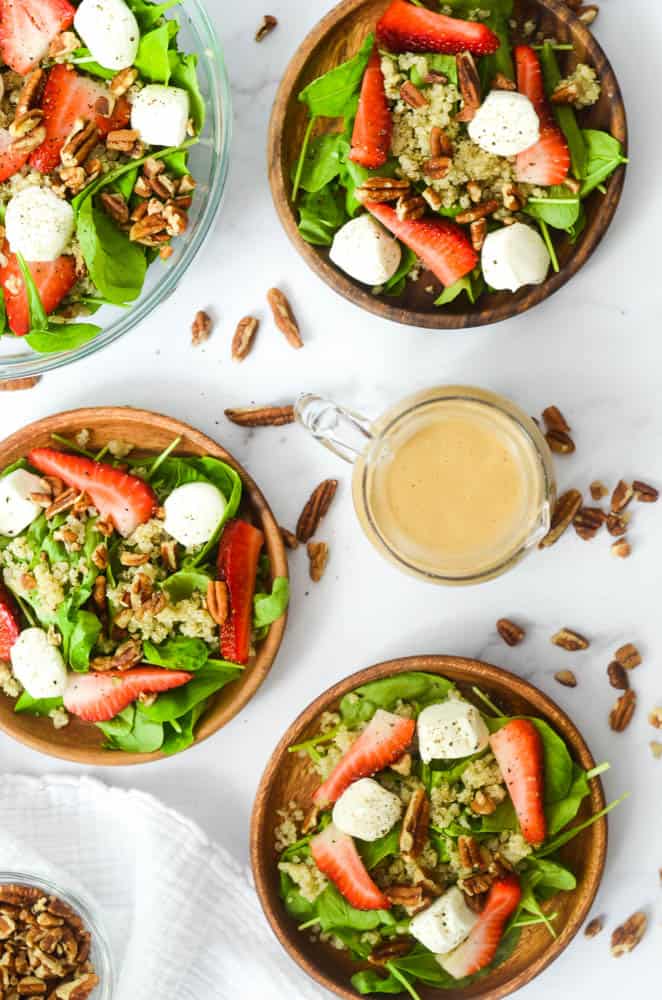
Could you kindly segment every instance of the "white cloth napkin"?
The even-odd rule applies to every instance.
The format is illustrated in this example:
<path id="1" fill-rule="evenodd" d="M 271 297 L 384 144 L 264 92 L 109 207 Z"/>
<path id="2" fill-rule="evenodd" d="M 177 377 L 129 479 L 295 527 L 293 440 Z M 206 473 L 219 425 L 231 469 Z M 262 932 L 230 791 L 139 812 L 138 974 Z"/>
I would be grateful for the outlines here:
<path id="1" fill-rule="evenodd" d="M 104 922 L 114 954 L 117 984 L 114 1000 L 318 1000 L 327 993 L 314 985 L 288 958 L 267 926 L 248 874 L 222 847 L 211 842 L 197 826 L 145 793 L 109 787 L 91 778 L 0 776 L 0 869 L 21 871 L 46 878 L 91 897 Z"/>

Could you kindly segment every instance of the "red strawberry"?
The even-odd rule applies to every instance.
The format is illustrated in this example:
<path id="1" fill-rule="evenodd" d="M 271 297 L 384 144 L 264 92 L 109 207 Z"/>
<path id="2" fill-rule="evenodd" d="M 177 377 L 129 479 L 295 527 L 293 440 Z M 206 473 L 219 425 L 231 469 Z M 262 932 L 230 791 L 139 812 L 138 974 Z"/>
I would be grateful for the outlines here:
<path id="1" fill-rule="evenodd" d="M 3 584 L 0 582 L 0 661 L 8 661 L 10 656 L 10 651 L 17 639 L 20 633 L 17 617 L 17 611 L 13 599 Z"/>
<path id="2" fill-rule="evenodd" d="M 526 719 L 515 719 L 491 736 L 490 744 L 504 778 L 524 836 L 528 843 L 539 844 L 545 840 L 547 829 L 544 807 L 544 761 L 542 740 L 534 724 Z"/>
<path id="3" fill-rule="evenodd" d="M 393 53 L 416 52 L 431 52 L 451 54 L 467 51 L 477 55 L 485 55 L 495 53 L 501 44 L 498 38 L 485 24 L 452 18 L 401 0 L 393 0 L 377 25 L 377 38 L 380 45 Z"/>
<path id="4" fill-rule="evenodd" d="M 225 581 L 228 588 L 230 604 L 230 615 L 221 629 L 221 651 L 223 658 L 239 664 L 246 664 L 249 658 L 255 587 L 259 557 L 264 541 L 264 533 L 242 520 L 232 520 L 226 525 L 220 541 L 217 564 L 220 579 Z"/>
<path id="5" fill-rule="evenodd" d="M 516 176 L 518 181 L 544 186 L 549 186 L 562 183 L 567 177 L 571 162 L 568 145 L 562 132 L 556 123 L 545 93 L 543 75 L 539 59 L 535 51 L 529 46 L 517 46 L 514 51 L 519 91 L 528 97 L 533 104 L 540 121 L 540 139 L 536 144 L 518 155 L 516 165 Z"/>
<path id="6" fill-rule="evenodd" d="M 369 169 L 381 168 L 387 161 L 390 149 L 393 124 L 387 100 L 379 53 L 375 50 L 370 59 L 362 83 L 358 108 L 353 131 L 350 159 Z"/>
<path id="7" fill-rule="evenodd" d="M 521 897 L 521 888 L 516 875 L 512 874 L 493 883 L 484 908 L 468 937 L 464 942 L 447 956 L 442 956 L 440 961 L 444 969 L 457 979 L 472 975 L 489 966 L 494 958 L 506 924 L 519 905 Z"/>
<path id="8" fill-rule="evenodd" d="M 52 262 L 32 262 L 27 265 L 32 275 L 46 314 L 51 314 L 77 282 L 74 257 L 68 255 L 64 255 Z M 6 259 L 6 264 L 0 267 L 0 283 L 4 291 L 8 322 L 12 331 L 19 336 L 23 336 L 30 332 L 31 327 L 28 302 L 21 270 L 16 256 L 10 252 L 7 243 L 2 251 Z"/>
<path id="9" fill-rule="evenodd" d="M 25 75 L 37 66 L 47 54 L 51 43 L 59 33 L 70 27 L 73 22 L 75 9 L 67 0 L 0 0 L 0 56 L 9 67 L 21 75 Z"/>
<path id="10" fill-rule="evenodd" d="M 60 151 L 79 119 L 94 120 L 102 138 L 111 131 L 124 128 L 130 120 L 130 105 L 124 97 L 116 101 L 112 115 L 103 115 L 100 110 L 113 108 L 114 99 L 105 85 L 88 77 L 80 75 L 68 64 L 57 64 L 51 70 L 45 87 L 42 102 L 47 139 L 31 155 L 30 162 L 33 167 L 44 174 L 52 172 L 60 162 Z"/>
<path id="11" fill-rule="evenodd" d="M 182 686 L 192 679 L 192 673 L 150 667 L 143 667 L 123 671 L 109 671 L 101 673 L 73 674 L 69 676 L 64 696 L 64 703 L 66 710 L 87 722 L 100 722 L 109 721 L 131 704 L 143 693 L 158 693 Z"/>
<path id="12" fill-rule="evenodd" d="M 0 182 L 4 182 L 16 173 L 27 163 L 29 156 L 29 152 L 17 152 L 13 147 L 14 140 L 8 130 L 4 129 L 0 129 Z"/>
<path id="13" fill-rule="evenodd" d="M 436 276 L 444 286 L 450 286 L 474 269 L 478 261 L 478 256 L 466 234 L 456 223 L 440 217 L 434 217 L 403 221 L 399 220 L 394 209 L 386 204 L 376 203 L 367 203 L 365 207 L 387 228 L 413 251 Z"/>
<path id="14" fill-rule="evenodd" d="M 415 721 L 378 709 L 366 728 L 337 764 L 329 777 L 315 793 L 314 800 L 319 805 L 326 805 L 335 802 L 351 783 L 361 778 L 370 776 L 387 767 L 401 756 L 413 739 L 416 725 Z"/>
<path id="15" fill-rule="evenodd" d="M 355 908 L 361 910 L 390 909 L 391 903 L 372 880 L 365 867 L 352 838 L 339 830 L 332 822 L 318 835 L 311 840 L 310 847 L 313 859 L 318 868 L 334 883 L 344 898 Z"/>
<path id="16" fill-rule="evenodd" d="M 109 516 L 118 532 L 125 537 L 129 536 L 139 525 L 149 520 L 158 506 L 158 500 L 152 488 L 142 479 L 102 462 L 45 447 L 32 450 L 28 456 L 29 464 L 46 475 L 55 476 L 71 487 L 88 495 L 102 516 Z"/>

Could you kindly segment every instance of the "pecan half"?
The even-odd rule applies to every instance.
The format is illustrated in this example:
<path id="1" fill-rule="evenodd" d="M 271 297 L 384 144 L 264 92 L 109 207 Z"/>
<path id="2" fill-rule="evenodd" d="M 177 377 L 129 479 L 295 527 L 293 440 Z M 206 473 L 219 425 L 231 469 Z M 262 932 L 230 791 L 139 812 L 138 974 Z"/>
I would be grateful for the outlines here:
<path id="1" fill-rule="evenodd" d="M 497 630 L 502 639 L 511 647 L 518 645 L 525 637 L 525 630 L 520 626 L 510 620 L 505 618 L 500 618 L 496 624 Z"/>
<path id="2" fill-rule="evenodd" d="M 212 320 L 208 313 L 203 310 L 199 310 L 195 316 L 191 328 L 191 339 L 193 346 L 198 346 L 210 338 L 212 330 Z"/>
<path id="3" fill-rule="evenodd" d="M 390 769 L 401 775 L 406 777 L 411 774 L 413 761 L 411 753 L 405 753 L 397 760 L 390 765 Z M 660 727 L 662 729 L 662 723 Z"/>
<path id="4" fill-rule="evenodd" d="M 456 62 L 458 78 L 458 85 L 463 102 L 462 110 L 456 117 L 457 121 L 467 122 L 473 120 L 481 102 L 481 88 L 479 75 L 472 53 L 465 51 L 456 54 Z"/>
<path id="5" fill-rule="evenodd" d="M 644 482 L 635 480 L 632 485 L 634 499 L 639 502 L 652 503 L 659 501 L 659 491 L 654 487 Z"/>
<path id="6" fill-rule="evenodd" d="M 9 134 L 14 140 L 18 139 L 22 139 L 30 133 L 40 125 L 44 117 L 42 109 L 35 108 L 15 118 L 9 127 Z"/>
<path id="7" fill-rule="evenodd" d="M 453 145 L 452 141 L 444 129 L 436 125 L 431 128 L 429 140 L 430 155 L 433 159 L 445 156 L 451 156 L 453 152 Z"/>
<path id="8" fill-rule="evenodd" d="M 628 525 L 629 515 L 624 513 L 624 515 L 611 512 L 607 517 L 607 529 L 610 535 L 617 537 L 621 537 L 626 534 Z"/>
<path id="9" fill-rule="evenodd" d="M 134 155 L 140 142 L 140 131 L 133 129 L 118 129 L 110 132 L 106 138 L 106 146 L 110 150 L 122 152 L 128 155 Z"/>
<path id="10" fill-rule="evenodd" d="M 442 206 L 443 200 L 440 194 L 432 187 L 428 187 L 423 191 L 422 196 L 426 202 L 434 211 L 438 211 Z"/>
<path id="11" fill-rule="evenodd" d="M 407 858 L 416 859 L 421 855 L 427 840 L 430 823 L 430 803 L 424 787 L 418 785 L 414 790 L 408 804 L 402 824 L 399 841 L 400 852 Z"/>
<path id="12" fill-rule="evenodd" d="M 139 75 L 138 70 L 133 67 L 129 67 L 119 71 L 112 80 L 109 85 L 109 89 L 113 96 L 117 98 L 122 96 L 127 93 L 137 80 Z"/>
<path id="13" fill-rule="evenodd" d="M 88 182 L 88 177 L 85 169 L 81 166 L 71 166 L 69 167 L 61 167 L 59 171 L 59 176 L 64 186 L 74 194 L 79 193 Z"/>
<path id="14" fill-rule="evenodd" d="M 582 505 L 582 494 L 577 490 L 571 489 L 558 498 L 552 515 L 550 531 L 540 543 L 539 548 L 545 548 L 555 544 L 571 524 Z"/>
<path id="15" fill-rule="evenodd" d="M 427 98 L 411 81 L 406 81 L 401 87 L 399 92 L 401 100 L 413 108 L 419 108 L 427 106 L 429 102 Z"/>
<path id="16" fill-rule="evenodd" d="M 595 937 L 600 934 L 604 927 L 604 919 L 602 916 L 598 916 L 589 921 L 585 928 L 584 933 L 586 937 L 591 938 Z"/>
<path id="17" fill-rule="evenodd" d="M 569 433 L 571 429 L 559 408 L 555 406 L 550 406 L 544 409 L 542 415 L 547 430 L 557 430 L 565 433 Z"/>
<path id="18" fill-rule="evenodd" d="M 130 551 L 123 551 L 120 555 L 120 564 L 127 567 L 134 567 L 144 565 L 150 561 L 150 557 L 149 553 L 142 553 Z"/>
<path id="19" fill-rule="evenodd" d="M 452 164 L 452 159 L 449 155 L 440 155 L 432 157 L 424 162 L 422 166 L 422 170 L 425 177 L 434 180 L 442 179 L 448 172 Z"/>
<path id="20" fill-rule="evenodd" d="M 646 931 L 648 922 L 646 914 L 641 911 L 637 911 L 628 918 L 625 923 L 616 928 L 612 934 L 611 941 L 611 954 L 617 958 L 632 951 L 641 941 Z"/>
<path id="21" fill-rule="evenodd" d="M 606 513 L 599 508 L 582 507 L 576 515 L 573 522 L 575 530 L 578 536 L 584 540 L 590 540 L 594 538 L 607 519 Z"/>
<path id="22" fill-rule="evenodd" d="M 489 891 L 495 879 L 494 876 L 486 872 L 487 873 L 481 873 L 460 879 L 459 885 L 464 893 L 469 897 L 481 896 Z"/>
<path id="23" fill-rule="evenodd" d="M 407 194 L 399 198 L 396 204 L 396 212 L 397 218 L 403 221 L 409 220 L 414 221 L 422 218 L 426 211 L 426 201 L 420 196 L 413 194 Z"/>
<path id="24" fill-rule="evenodd" d="M 497 803 L 483 790 L 479 789 L 476 793 L 474 798 L 470 804 L 470 808 L 476 815 L 491 815 L 496 811 Z"/>
<path id="25" fill-rule="evenodd" d="M 73 507 L 80 495 L 73 488 L 69 488 L 64 492 L 59 494 L 45 512 L 46 519 L 49 520 L 58 514 Z"/>
<path id="26" fill-rule="evenodd" d="M 562 628 L 551 639 L 552 643 L 559 647 L 572 652 L 583 650 L 589 648 L 589 641 L 580 634 L 573 631 L 567 628 Z"/>
<path id="27" fill-rule="evenodd" d="M 511 212 L 519 212 L 524 206 L 527 200 L 526 196 L 523 193 L 515 184 L 507 183 L 502 186 L 502 197 L 504 208 Z"/>
<path id="28" fill-rule="evenodd" d="M 376 946 L 368 957 L 368 962 L 374 966 L 384 966 L 394 959 L 401 958 L 408 954 L 414 946 L 414 942 L 411 937 L 395 937 L 387 940 Z"/>
<path id="29" fill-rule="evenodd" d="M 272 15 L 264 15 L 264 16 L 255 34 L 255 41 L 259 43 L 263 41 L 278 25 L 278 19 Z"/>
<path id="30" fill-rule="evenodd" d="M 551 451 L 557 454 L 571 454 L 575 452 L 576 448 L 573 440 L 568 434 L 559 430 L 554 429 L 546 431 L 545 438 Z"/>
<path id="31" fill-rule="evenodd" d="M 317 805 L 313 805 L 308 812 L 302 824 L 301 829 L 302 834 L 306 835 L 315 830 L 319 822 L 320 812 L 320 807 Z"/>
<path id="32" fill-rule="evenodd" d="M 106 576 L 98 575 L 94 583 L 93 592 L 93 600 L 97 608 L 105 610 L 106 606 L 107 580 L 106 582 Z"/>
<path id="33" fill-rule="evenodd" d="M 307 544 L 316 532 L 322 519 L 326 515 L 335 496 L 338 485 L 338 480 L 329 479 L 324 481 L 317 486 L 310 496 L 303 509 L 296 526 L 296 536 L 299 542 Z"/>
<path id="34" fill-rule="evenodd" d="M 233 339 L 231 352 L 233 361 L 242 362 L 248 355 L 252 349 L 253 343 L 259 327 L 259 321 L 254 317 L 248 316 L 241 319 L 237 325 Z"/>
<path id="35" fill-rule="evenodd" d="M 294 408 L 291 404 L 284 406 L 269 406 L 250 408 L 241 408 L 225 409 L 225 415 L 230 421 L 240 426 L 247 427 L 280 426 L 293 423 L 295 419 Z"/>
<path id="36" fill-rule="evenodd" d="M 97 545 L 92 554 L 91 559 L 94 565 L 99 569 L 103 571 L 108 567 L 108 547 L 104 544 Z"/>
<path id="37" fill-rule="evenodd" d="M 86 161 L 99 140 L 99 130 L 94 122 L 78 119 L 61 151 L 60 157 L 62 165 L 66 167 L 79 166 Z"/>
<path id="38" fill-rule="evenodd" d="M 456 217 L 456 221 L 460 224 L 468 224 L 491 215 L 499 209 L 499 202 L 495 199 L 490 199 L 460 213 Z"/>
<path id="39" fill-rule="evenodd" d="M 565 687 L 574 688 L 577 686 L 577 679 L 574 673 L 570 670 L 563 670 L 555 673 L 554 676 L 556 681 Z"/>
<path id="40" fill-rule="evenodd" d="M 619 513 L 626 508 L 632 499 L 634 494 L 633 489 L 630 485 L 623 480 L 620 480 L 613 492 L 611 500 L 611 511 L 615 513 Z"/>
<path id="41" fill-rule="evenodd" d="M 503 72 L 497 72 L 492 82 L 492 89 L 499 90 L 516 91 L 517 87 L 516 83 L 508 77 Z"/>
<path id="42" fill-rule="evenodd" d="M 11 151 L 18 153 L 29 153 L 41 146 L 45 140 L 47 135 L 45 126 L 39 124 L 29 130 L 24 134 L 19 137 L 14 139 L 11 145 Z"/>
<path id="43" fill-rule="evenodd" d="M 267 299 L 272 311 L 274 320 L 278 328 L 284 335 L 291 346 L 296 349 L 302 348 L 303 344 L 299 328 L 289 301 L 282 291 L 276 288 L 271 288 L 267 294 Z"/>
<path id="44" fill-rule="evenodd" d="M 40 102 L 42 88 L 46 79 L 44 69 L 38 68 L 29 73 L 24 79 L 23 85 L 19 93 L 18 100 L 15 111 L 16 118 L 20 118 L 31 110 L 39 106 Z"/>
<path id="45" fill-rule="evenodd" d="M 629 671 L 635 668 L 642 664 L 642 657 L 637 647 L 632 643 L 628 643 L 618 648 L 614 655 L 614 659 Z"/>
<path id="46" fill-rule="evenodd" d="M 619 733 L 623 732 L 629 725 L 633 716 L 636 706 L 636 694 L 632 689 L 628 689 L 617 701 L 609 715 L 609 723 L 612 730 Z"/>
<path id="47" fill-rule="evenodd" d="M 629 689 L 630 685 L 628 674 L 623 665 L 614 659 L 609 665 L 607 669 L 608 676 L 611 686 L 615 689 L 624 691 Z"/>
<path id="48" fill-rule="evenodd" d="M 470 224 L 470 237 L 473 248 L 477 251 L 481 250 L 487 237 L 488 227 L 487 219 L 481 219 L 475 221 Z"/>
<path id="49" fill-rule="evenodd" d="M 463 868 L 470 870 L 483 869 L 485 862 L 480 846 L 477 840 L 471 836 L 459 836 L 457 845 L 461 864 Z"/>
<path id="50" fill-rule="evenodd" d="M 123 195 L 118 192 L 101 192 L 100 199 L 103 207 L 107 214 L 117 223 L 121 226 L 126 225 L 129 221 L 129 207 Z"/>
<path id="51" fill-rule="evenodd" d="M 425 895 L 422 885 L 411 886 L 405 885 L 393 885 L 388 887 L 383 891 L 392 904 L 402 906 L 410 916 L 429 906 L 430 901 Z"/>
<path id="52" fill-rule="evenodd" d="M 286 548 L 293 551 L 297 549 L 299 545 L 299 542 L 295 534 L 288 529 L 280 525 L 280 531 L 283 542 Z"/>
<path id="53" fill-rule="evenodd" d="M 324 574 L 328 560 L 329 550 L 327 543 L 323 542 L 316 542 L 310 541 L 307 546 L 307 551 L 309 559 L 309 569 L 310 577 L 313 582 L 320 582 Z"/>
<path id="54" fill-rule="evenodd" d="M 557 85 L 550 97 L 552 103 L 559 105 L 573 105 L 579 96 L 579 91 L 578 86 L 575 82 L 565 81 L 561 80 Z"/>
<path id="55" fill-rule="evenodd" d="M 356 199 L 362 203 L 369 201 L 380 203 L 396 201 L 405 193 L 411 189 L 409 180 L 398 178 L 370 177 L 365 179 L 355 192 Z"/>
<path id="56" fill-rule="evenodd" d="M 206 606 L 208 611 L 212 618 L 218 626 L 223 626 L 227 620 L 229 613 L 229 594 L 227 584 L 222 581 L 209 581 L 206 597 Z"/>

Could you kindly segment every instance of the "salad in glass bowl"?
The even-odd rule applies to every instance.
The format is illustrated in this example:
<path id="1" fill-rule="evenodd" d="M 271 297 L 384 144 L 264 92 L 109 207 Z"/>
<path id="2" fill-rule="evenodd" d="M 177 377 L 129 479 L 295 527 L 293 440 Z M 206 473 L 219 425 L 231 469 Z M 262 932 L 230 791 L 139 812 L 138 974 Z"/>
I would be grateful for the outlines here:
<path id="1" fill-rule="evenodd" d="M 96 455 L 89 450 L 90 431 L 82 430 L 73 441 L 54 434 L 53 446 L 37 447 L 0 473 L 0 689 L 14 701 L 14 712 L 50 717 L 55 728 L 67 727 L 72 717 L 101 729 L 107 749 L 135 754 L 174 753 L 189 748 L 213 696 L 253 667 L 256 650 L 288 606 L 289 588 L 286 577 L 272 577 L 264 533 L 241 507 L 243 483 L 236 469 L 218 458 L 175 454 L 179 438 L 158 455 L 138 454 L 122 440 L 110 440 Z"/>
<path id="2" fill-rule="evenodd" d="M 96 350 L 137 323 L 171 291 L 202 243 L 217 210 L 225 180 L 228 151 L 228 93 L 221 57 L 208 19 L 195 0 L 154 3 L 143 0 L 7 0 L 0 5 L 0 211 L 2 219 L 0 254 L 0 368 L 4 376 L 34 374 Z M 127 313 L 118 320 L 118 307 Z"/>

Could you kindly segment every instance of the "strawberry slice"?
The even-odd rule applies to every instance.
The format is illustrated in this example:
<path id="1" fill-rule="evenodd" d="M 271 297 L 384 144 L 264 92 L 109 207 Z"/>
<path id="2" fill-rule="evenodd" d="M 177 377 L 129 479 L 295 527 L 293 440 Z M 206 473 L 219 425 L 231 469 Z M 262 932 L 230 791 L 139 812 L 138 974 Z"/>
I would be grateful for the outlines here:
<path id="1" fill-rule="evenodd" d="M 515 719 L 491 736 L 490 744 L 504 778 L 518 818 L 523 835 L 529 844 L 540 844 L 545 840 L 547 829 L 544 807 L 544 760 L 542 740 L 533 723 L 527 719 Z"/>
<path id="2" fill-rule="evenodd" d="M 88 722 L 92 723 L 109 721 L 131 704 L 143 693 L 158 693 L 182 686 L 192 679 L 192 673 L 158 668 L 141 667 L 124 671 L 109 671 L 101 673 L 73 674 L 69 676 L 64 696 L 64 704 L 67 711 Z"/>
<path id="3" fill-rule="evenodd" d="M 76 283 L 77 279 L 74 257 L 68 255 L 64 255 L 52 262 L 31 262 L 27 264 L 33 278 L 43 306 L 47 314 L 51 314 Z M 30 332 L 31 326 L 28 302 L 22 273 L 16 256 L 10 252 L 8 244 L 4 245 L 3 252 L 6 262 L 0 269 L 0 283 L 4 291 L 8 322 L 11 329 L 17 336 L 23 336 Z"/>
<path id="4" fill-rule="evenodd" d="M 457 980 L 476 973 L 490 965 L 495 956 L 506 924 L 519 905 L 521 897 L 521 890 L 519 879 L 513 874 L 493 883 L 484 908 L 468 937 L 459 947 L 447 955 L 439 957 L 440 965 Z"/>
<path id="5" fill-rule="evenodd" d="M 517 46 L 514 51 L 518 88 L 533 104 L 540 121 L 540 139 L 536 144 L 518 155 L 516 162 L 516 177 L 518 181 L 544 186 L 549 186 L 563 183 L 569 172 L 571 161 L 570 153 L 565 137 L 557 124 L 545 93 L 544 82 L 540 61 L 535 51 L 529 46 Z"/>
<path id="6" fill-rule="evenodd" d="M 456 223 L 440 217 L 432 217 L 415 220 L 399 220 L 394 209 L 386 204 L 369 202 L 364 206 L 388 229 L 412 250 L 436 276 L 444 286 L 450 286 L 474 269 L 478 261 L 478 256 L 465 232 Z"/>
<path id="7" fill-rule="evenodd" d="M 350 784 L 361 778 L 370 776 L 387 767 L 401 756 L 413 739 L 416 726 L 415 721 L 378 709 L 366 728 L 338 763 L 327 780 L 317 789 L 313 800 L 319 805 L 327 805 L 335 802 Z"/>
<path id="8" fill-rule="evenodd" d="M 394 53 L 418 52 L 455 54 L 464 51 L 479 55 L 487 55 L 496 52 L 500 45 L 499 37 L 485 24 L 452 18 L 402 0 L 393 0 L 377 25 L 377 38 L 380 46 Z"/>
<path id="9" fill-rule="evenodd" d="M 352 838 L 339 830 L 332 822 L 310 842 L 311 853 L 316 865 L 335 885 L 344 898 L 355 908 L 361 910 L 389 909 L 391 905 L 389 900 L 372 880 L 365 867 Z"/>
<path id="10" fill-rule="evenodd" d="M 69 64 L 57 64 L 51 69 L 44 91 L 42 102 L 47 139 L 31 154 L 30 163 L 35 169 L 45 174 L 52 172 L 60 163 L 60 151 L 78 120 L 94 121 L 102 138 L 111 131 L 124 128 L 130 120 L 130 103 L 123 97 L 116 102 L 105 85 L 89 77 L 79 75 Z M 114 104 L 112 115 L 103 115 L 100 109 L 112 109 Z"/>
<path id="11" fill-rule="evenodd" d="M 9 67 L 21 75 L 25 75 L 37 66 L 47 54 L 50 45 L 57 35 L 72 25 L 76 9 L 66 0 L 0 0 L 0 57 Z"/>
<path id="12" fill-rule="evenodd" d="M 241 520 L 232 520 L 225 526 L 219 546 L 217 564 L 219 578 L 225 581 L 229 592 L 230 612 L 228 619 L 221 628 L 221 652 L 224 659 L 241 664 L 246 664 L 249 658 L 253 612 L 253 604 L 259 556 L 264 542 L 264 535 L 260 530 Z"/>
<path id="13" fill-rule="evenodd" d="M 4 585 L 0 582 L 0 661 L 8 661 L 11 649 L 20 634 L 20 629 L 18 623 L 17 610 L 14 601 Z"/>
<path id="14" fill-rule="evenodd" d="M 393 125 L 385 91 L 385 86 L 379 53 L 376 49 L 372 54 L 363 78 L 358 108 L 353 131 L 350 159 L 369 169 L 381 168 L 387 161 L 390 149 Z"/>
<path id="15" fill-rule="evenodd" d="M 34 449 L 28 454 L 28 463 L 45 474 L 55 476 L 71 487 L 88 495 L 102 516 L 109 516 L 118 532 L 127 538 L 138 526 L 151 518 L 158 505 L 156 494 L 144 480 L 105 463 L 46 447 Z"/>
<path id="16" fill-rule="evenodd" d="M 13 138 L 7 129 L 0 129 L 0 182 L 6 181 L 16 173 L 28 162 L 30 152 L 18 152 L 13 147 Z"/>

